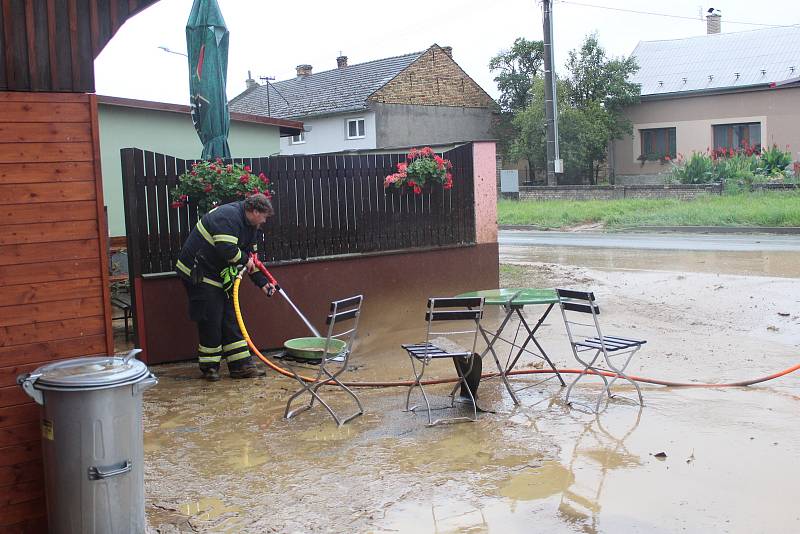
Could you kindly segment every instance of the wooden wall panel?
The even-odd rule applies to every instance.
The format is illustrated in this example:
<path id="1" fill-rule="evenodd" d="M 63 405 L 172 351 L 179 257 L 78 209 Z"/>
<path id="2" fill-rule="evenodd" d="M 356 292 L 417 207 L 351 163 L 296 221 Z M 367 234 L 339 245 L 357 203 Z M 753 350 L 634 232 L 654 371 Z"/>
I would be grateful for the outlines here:
<path id="1" fill-rule="evenodd" d="M 41 202 L 85 200 L 95 200 L 94 184 L 90 182 L 58 182 L 52 183 L 12 184 L 0 185 L 0 204 L 18 204 L 34 202 Z"/>
<path id="2" fill-rule="evenodd" d="M 49 362 L 66 358 L 104 354 L 113 352 L 108 285 L 106 232 L 99 160 L 95 95 L 0 93 L 0 519 L 0 530 L 20 531 L 42 527 L 45 515 L 39 428 L 39 408 L 15 383 L 16 376 Z M 66 3 L 34 0 L 24 10 L 28 19 L 28 42 L 33 49 L 43 45 L 38 33 L 41 14 L 62 3 L 76 6 L 76 15 L 89 10 L 91 0 Z M 22 56 L 4 64 L 16 68 L 18 60 L 29 64 L 28 82 L 42 88 L 53 82 L 53 65 L 39 56 Z M 78 73 L 70 72 L 79 82 L 87 77 L 86 66 L 77 61 Z M 5 18 L 14 0 L 1 0 L 0 10 Z M 90 36 L 83 36 L 78 48 L 87 46 Z"/>
<path id="3" fill-rule="evenodd" d="M 43 91 L 94 92 L 93 61 L 126 19 L 158 0 L 1 0 L 0 5 L 0 90 L 25 91 Z"/>
<path id="4" fill-rule="evenodd" d="M 40 262 L 53 262 L 65 260 L 88 258 L 99 258 L 98 239 L 86 239 L 86 240 L 51 243 L 45 248 L 36 244 L 23 244 L 0 246 L 0 266 L 7 265 L 33 264 Z"/>
<path id="5" fill-rule="evenodd" d="M 24 283 L 42 283 L 57 280 L 84 279 L 84 273 L 96 266 L 97 258 L 88 259 L 66 260 L 47 260 L 40 263 L 20 265 L 8 265 L 0 266 L 0 279 L 4 279 L 9 286 Z"/>
<path id="6" fill-rule="evenodd" d="M 31 163 L 18 162 L 10 164 L 0 164 L 0 184 L 18 184 L 46 182 L 50 184 L 57 182 L 92 181 L 94 174 L 93 165 L 89 162 L 66 162 L 56 167 L 48 163 Z"/>

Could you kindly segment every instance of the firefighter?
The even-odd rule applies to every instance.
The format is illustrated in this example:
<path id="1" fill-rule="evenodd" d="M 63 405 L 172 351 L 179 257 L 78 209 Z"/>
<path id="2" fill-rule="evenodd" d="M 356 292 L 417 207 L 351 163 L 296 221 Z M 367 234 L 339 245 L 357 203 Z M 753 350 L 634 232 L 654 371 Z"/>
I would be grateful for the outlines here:
<path id="1" fill-rule="evenodd" d="M 175 267 L 186 289 L 189 301 L 189 316 L 197 325 L 199 337 L 198 356 L 199 365 L 203 378 L 209 381 L 220 381 L 219 370 L 222 358 L 226 360 L 231 378 L 253 378 L 266 375 L 265 371 L 256 366 L 236 320 L 231 294 L 233 283 L 240 269 L 245 268 L 255 284 L 270 297 L 275 290 L 262 273 L 256 270 L 249 252 L 257 252 L 257 236 L 260 226 L 275 213 L 269 200 L 264 194 L 255 194 L 242 201 L 230 203 L 215 208 L 201 218 L 184 244 Z"/>

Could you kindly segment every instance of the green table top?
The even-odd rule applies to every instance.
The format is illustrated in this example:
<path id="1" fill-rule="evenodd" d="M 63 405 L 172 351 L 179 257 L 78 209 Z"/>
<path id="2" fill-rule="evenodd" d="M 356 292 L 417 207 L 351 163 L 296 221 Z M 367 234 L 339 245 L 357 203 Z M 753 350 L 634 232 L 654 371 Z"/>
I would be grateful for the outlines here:
<path id="1" fill-rule="evenodd" d="M 527 305 L 545 304 L 558 303 L 558 298 L 554 289 L 523 288 L 503 288 L 501 289 L 495 289 L 467 292 L 456 296 L 461 297 L 485 297 L 485 305 L 507 305 L 509 304 L 522 306 Z"/>

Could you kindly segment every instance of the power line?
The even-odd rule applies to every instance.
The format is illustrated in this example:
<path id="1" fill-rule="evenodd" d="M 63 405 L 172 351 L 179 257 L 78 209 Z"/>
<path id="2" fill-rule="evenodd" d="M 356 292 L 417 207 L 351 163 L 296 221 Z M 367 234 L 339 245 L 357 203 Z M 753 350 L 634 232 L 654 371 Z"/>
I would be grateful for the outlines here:
<path id="1" fill-rule="evenodd" d="M 553 0 L 557 3 L 601 9 L 639 14 L 689 20 L 698 21 L 703 20 L 696 17 L 683 16 L 664 13 L 653 12 L 597 5 L 571 1 L 572 0 Z M 736 24 L 766 27 L 794 27 L 799 24 L 784 25 L 774 24 L 763 24 L 759 23 L 735 21 L 723 19 L 726 24 Z"/>

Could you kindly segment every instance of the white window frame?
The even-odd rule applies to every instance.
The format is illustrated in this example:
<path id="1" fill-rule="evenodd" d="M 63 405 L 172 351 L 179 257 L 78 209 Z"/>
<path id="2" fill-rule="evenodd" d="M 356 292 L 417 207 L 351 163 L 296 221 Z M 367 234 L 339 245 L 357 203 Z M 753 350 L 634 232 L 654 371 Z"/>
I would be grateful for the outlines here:
<path id="1" fill-rule="evenodd" d="M 365 118 L 362 117 L 358 118 L 346 119 L 345 128 L 345 132 L 347 140 L 356 139 L 362 139 L 366 137 L 366 123 Z M 363 126 L 361 135 L 350 136 L 350 129 L 349 127 L 350 123 L 355 122 L 356 124 L 356 132 L 358 135 L 358 121 L 362 121 L 361 122 Z"/>
<path id="2" fill-rule="evenodd" d="M 301 131 L 299 135 L 295 136 L 290 136 L 289 140 L 289 144 L 292 145 L 306 144 L 305 134 L 305 131 Z M 295 139 L 297 137 L 298 139 L 296 142 Z"/>

